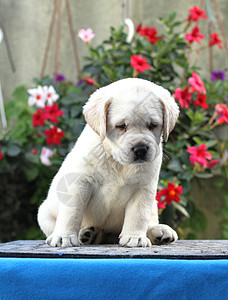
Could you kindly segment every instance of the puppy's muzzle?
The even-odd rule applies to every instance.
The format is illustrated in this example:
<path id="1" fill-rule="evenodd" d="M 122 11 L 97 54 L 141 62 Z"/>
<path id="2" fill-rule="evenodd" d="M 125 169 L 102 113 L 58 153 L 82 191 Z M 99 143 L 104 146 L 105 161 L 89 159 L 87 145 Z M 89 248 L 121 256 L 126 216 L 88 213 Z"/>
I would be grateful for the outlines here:
<path id="1" fill-rule="evenodd" d="M 132 149 L 132 150 L 134 153 L 134 161 L 143 160 L 145 161 L 146 159 L 146 157 L 149 147 L 143 144 L 139 144 L 135 146 Z"/>

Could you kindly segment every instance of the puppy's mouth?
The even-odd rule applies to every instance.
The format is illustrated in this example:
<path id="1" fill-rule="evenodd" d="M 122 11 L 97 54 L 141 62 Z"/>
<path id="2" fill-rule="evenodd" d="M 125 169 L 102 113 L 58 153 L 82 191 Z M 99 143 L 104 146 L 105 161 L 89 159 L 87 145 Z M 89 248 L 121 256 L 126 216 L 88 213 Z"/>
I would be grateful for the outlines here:
<path id="1" fill-rule="evenodd" d="M 146 158 L 135 158 L 133 162 L 133 164 L 142 164 L 150 161 Z"/>

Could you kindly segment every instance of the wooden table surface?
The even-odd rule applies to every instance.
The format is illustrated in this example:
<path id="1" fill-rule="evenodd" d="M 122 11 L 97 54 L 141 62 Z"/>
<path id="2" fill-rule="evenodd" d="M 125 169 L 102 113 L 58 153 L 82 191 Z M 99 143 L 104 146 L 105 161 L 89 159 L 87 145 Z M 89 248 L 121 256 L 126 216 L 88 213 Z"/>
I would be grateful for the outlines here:
<path id="1" fill-rule="evenodd" d="M 95 245 L 64 248 L 57 247 L 55 248 L 49 247 L 44 241 L 32 240 L 33 241 L 26 240 L 21 241 L 16 241 L 0 244 L 0 257 L 4 257 L 51 258 L 147 258 L 180 259 L 228 259 L 228 240 L 180 240 L 168 245 L 156 246 L 154 245 L 150 248 L 127 248 L 116 245 Z"/>

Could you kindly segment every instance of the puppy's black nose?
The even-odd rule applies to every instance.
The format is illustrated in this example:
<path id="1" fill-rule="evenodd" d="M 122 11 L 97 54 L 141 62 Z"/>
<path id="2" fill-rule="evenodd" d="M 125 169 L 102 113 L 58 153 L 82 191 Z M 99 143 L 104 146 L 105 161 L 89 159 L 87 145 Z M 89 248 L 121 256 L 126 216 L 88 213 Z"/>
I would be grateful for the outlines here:
<path id="1" fill-rule="evenodd" d="M 136 159 L 143 159 L 147 153 L 148 149 L 148 147 L 147 146 L 142 144 L 139 144 L 134 147 L 132 149 L 135 155 Z"/>

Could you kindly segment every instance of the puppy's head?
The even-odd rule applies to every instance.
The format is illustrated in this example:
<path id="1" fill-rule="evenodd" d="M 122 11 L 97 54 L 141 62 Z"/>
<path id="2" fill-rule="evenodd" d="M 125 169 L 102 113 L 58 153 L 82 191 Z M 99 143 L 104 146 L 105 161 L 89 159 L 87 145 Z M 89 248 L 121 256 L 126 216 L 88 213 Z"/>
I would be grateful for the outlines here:
<path id="1" fill-rule="evenodd" d="M 175 101 L 167 90 L 146 80 L 134 78 L 128 78 L 113 83 L 96 91 L 91 96 L 89 100 L 84 107 L 83 113 L 88 124 L 100 137 L 105 147 L 111 154 L 115 160 L 124 165 L 148 162 L 153 161 L 159 154 L 161 147 L 160 147 L 162 132 L 165 141 L 167 141 L 169 134 L 174 127 L 179 114 L 179 110 Z"/>

